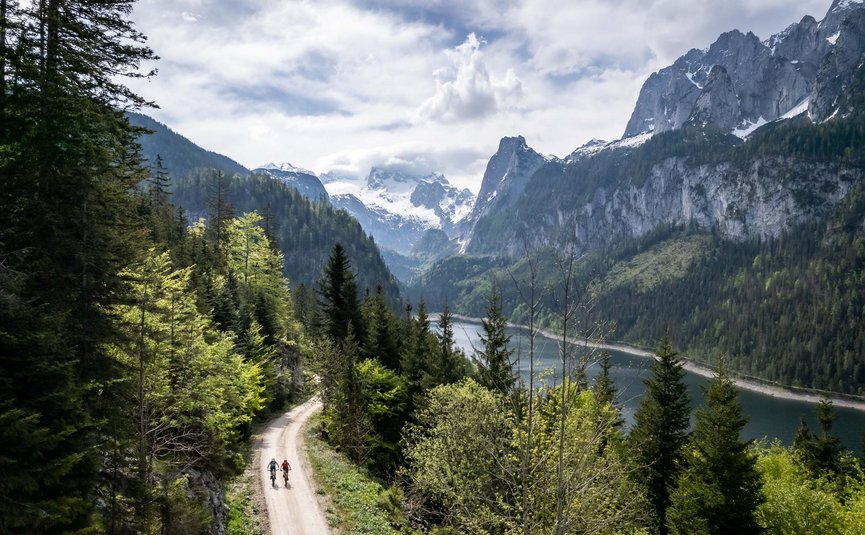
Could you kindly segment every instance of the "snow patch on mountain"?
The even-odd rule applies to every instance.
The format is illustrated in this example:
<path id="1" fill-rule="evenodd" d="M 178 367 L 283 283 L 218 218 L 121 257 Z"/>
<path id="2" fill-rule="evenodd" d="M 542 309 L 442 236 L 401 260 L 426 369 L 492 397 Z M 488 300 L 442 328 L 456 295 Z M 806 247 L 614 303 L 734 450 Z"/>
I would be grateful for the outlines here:
<path id="1" fill-rule="evenodd" d="M 742 139 L 745 139 L 758 129 L 769 122 L 761 116 L 756 122 L 752 123 L 749 121 L 747 121 L 735 129 L 733 130 L 732 134 Z"/>
<path id="2" fill-rule="evenodd" d="M 293 165 L 289 163 L 283 163 L 278 165 L 273 163 L 268 163 L 253 170 L 254 173 L 263 174 L 280 181 L 295 189 L 303 196 L 313 201 L 318 201 L 322 200 L 326 202 L 329 200 L 327 191 L 322 183 L 314 172 Z"/>
<path id="3" fill-rule="evenodd" d="M 467 189 L 460 190 L 449 183 L 445 176 L 439 173 L 434 173 L 424 176 L 416 176 L 394 170 L 374 167 L 364 181 L 328 174 L 325 187 L 332 197 L 334 204 L 347 210 L 360 220 L 365 229 L 375 237 L 376 241 L 402 254 L 410 254 L 412 249 L 426 230 L 435 229 L 441 230 L 448 234 L 452 233 L 456 223 L 468 215 L 474 204 L 474 195 Z"/>
<path id="4" fill-rule="evenodd" d="M 647 132 L 645 133 L 609 142 L 597 139 L 593 139 L 575 150 L 563 160 L 567 162 L 573 162 L 594 156 L 603 151 L 637 147 L 645 143 L 653 136 L 653 132 Z"/>

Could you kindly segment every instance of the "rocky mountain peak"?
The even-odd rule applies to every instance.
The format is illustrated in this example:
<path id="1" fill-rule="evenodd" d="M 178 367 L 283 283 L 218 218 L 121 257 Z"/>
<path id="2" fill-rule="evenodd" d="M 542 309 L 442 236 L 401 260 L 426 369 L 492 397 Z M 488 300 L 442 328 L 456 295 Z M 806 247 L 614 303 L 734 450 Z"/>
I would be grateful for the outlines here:
<path id="1" fill-rule="evenodd" d="M 834 0 L 824 18 L 820 23 L 820 28 L 824 33 L 834 34 L 839 30 L 843 22 L 851 12 L 863 7 L 865 0 Z"/>
<path id="2" fill-rule="evenodd" d="M 497 152 L 490 158 L 483 177 L 480 191 L 471 213 L 465 221 L 471 227 L 478 219 L 495 208 L 505 207 L 514 203 L 524 190 L 530 178 L 547 160 L 546 158 L 528 146 L 524 136 L 502 137 Z"/>
<path id="3" fill-rule="evenodd" d="M 690 120 L 694 124 L 705 126 L 711 125 L 724 132 L 728 132 L 734 129 L 740 122 L 740 115 L 738 101 L 731 78 L 724 67 L 716 64 L 712 69 L 699 97 L 695 104 Z"/>
<path id="4" fill-rule="evenodd" d="M 823 70 L 824 85 L 831 85 L 825 63 L 832 54 L 842 33 L 852 36 L 856 32 L 844 29 L 846 19 L 856 19 L 856 13 L 865 11 L 865 0 L 835 0 L 825 18 L 819 23 L 809 15 L 763 42 L 755 34 L 733 30 L 723 33 L 705 50 L 692 49 L 671 65 L 651 75 L 644 84 L 625 132 L 625 137 L 651 132 L 657 133 L 680 128 L 697 114 L 717 125 L 738 127 L 769 123 L 794 109 L 810 97 L 812 102 L 820 99 L 815 96 L 819 70 Z M 730 80 L 737 103 L 734 107 L 726 82 L 722 92 L 716 87 L 713 96 L 703 92 L 715 65 L 724 67 Z M 721 118 L 720 102 L 726 102 L 730 116 Z M 715 111 L 711 118 L 706 116 L 710 100 Z M 848 37 L 847 49 L 854 50 L 853 37 Z M 839 57 L 853 57 L 846 53 L 834 53 Z"/>

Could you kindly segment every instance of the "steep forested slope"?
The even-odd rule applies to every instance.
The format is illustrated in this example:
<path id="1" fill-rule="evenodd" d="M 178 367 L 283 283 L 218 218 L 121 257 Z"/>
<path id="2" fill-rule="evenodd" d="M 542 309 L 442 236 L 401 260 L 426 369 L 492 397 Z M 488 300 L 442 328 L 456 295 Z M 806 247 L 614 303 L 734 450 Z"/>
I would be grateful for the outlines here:
<path id="1" fill-rule="evenodd" d="M 175 181 L 171 202 L 182 207 L 193 217 L 212 217 L 214 213 L 214 202 L 221 188 L 224 199 L 237 214 L 257 210 L 265 219 L 264 224 L 285 256 L 285 273 L 293 285 L 303 284 L 309 286 L 317 283 L 335 242 L 341 242 L 358 273 L 358 286 L 363 291 L 375 292 L 377 286 L 382 285 L 391 305 L 397 307 L 399 293 L 396 281 L 388 270 L 374 242 L 366 235 L 358 222 L 346 212 L 323 202 L 312 203 L 295 190 L 270 177 L 257 175 L 228 177 L 212 171 L 197 171 Z"/>
<path id="2" fill-rule="evenodd" d="M 366 234 L 354 218 L 326 202 L 311 202 L 282 181 L 266 175 L 251 175 L 243 166 L 224 156 L 204 149 L 149 117 L 139 114 L 128 114 L 131 122 L 152 131 L 138 138 L 146 163 L 153 169 L 158 155 L 171 182 L 171 202 L 183 209 L 190 220 L 213 217 L 218 196 L 227 209 L 237 214 L 257 210 L 265 219 L 264 223 L 285 256 L 285 273 L 292 285 L 312 286 L 317 283 L 326 260 L 335 242 L 341 242 L 361 276 L 359 288 L 372 291 L 381 283 L 391 305 L 396 307 L 399 301 L 397 283 L 388 270 L 374 242 Z"/>
<path id="3" fill-rule="evenodd" d="M 240 164 L 223 155 L 201 148 L 188 139 L 172 130 L 167 126 L 145 115 L 138 113 L 127 113 L 127 118 L 132 125 L 146 129 L 153 134 L 139 136 L 138 141 L 147 166 L 153 168 L 156 164 L 156 155 L 160 156 L 164 167 L 171 176 L 181 177 L 196 169 L 210 168 L 221 170 L 229 174 L 238 173 L 243 175 L 248 174 L 248 170 Z"/>

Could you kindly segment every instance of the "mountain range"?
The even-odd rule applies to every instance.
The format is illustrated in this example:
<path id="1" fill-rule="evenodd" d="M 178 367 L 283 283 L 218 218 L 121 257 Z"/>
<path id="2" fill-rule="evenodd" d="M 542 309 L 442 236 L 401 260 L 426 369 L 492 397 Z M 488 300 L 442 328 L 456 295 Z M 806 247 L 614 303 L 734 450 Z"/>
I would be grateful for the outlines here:
<path id="1" fill-rule="evenodd" d="M 307 290 L 316 286 L 323 275 L 323 270 L 336 241 L 342 244 L 358 277 L 358 286 L 361 291 L 375 292 L 380 285 L 389 304 L 396 309 L 401 305 L 399 287 L 375 243 L 351 215 L 331 205 L 320 181 L 311 172 L 285 164 L 279 166 L 270 164 L 251 171 L 229 158 L 202 148 L 159 122 L 141 114 L 129 114 L 130 123 L 148 130 L 139 137 L 145 166 L 153 169 L 158 156 L 170 179 L 170 199 L 189 220 L 209 216 L 218 196 L 237 214 L 255 210 L 265 218 L 264 224 L 284 256 L 285 274 L 296 290 L 302 286 Z"/>

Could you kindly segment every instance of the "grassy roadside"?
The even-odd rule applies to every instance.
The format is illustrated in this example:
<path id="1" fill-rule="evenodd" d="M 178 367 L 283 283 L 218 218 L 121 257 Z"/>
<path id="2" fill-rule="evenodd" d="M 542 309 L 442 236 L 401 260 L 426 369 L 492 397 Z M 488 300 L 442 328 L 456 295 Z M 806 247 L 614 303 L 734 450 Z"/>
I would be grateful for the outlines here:
<path id="1" fill-rule="evenodd" d="M 255 486 L 257 482 L 256 474 L 251 457 L 244 471 L 240 474 L 225 484 L 225 491 L 226 503 L 229 508 L 229 513 L 227 531 L 229 535 L 263 535 L 265 531 L 261 521 L 262 515 L 266 516 L 266 510 L 261 510 L 261 505 L 255 498 Z"/>
<path id="2" fill-rule="evenodd" d="M 386 535 L 412 532 L 407 528 L 401 531 L 393 527 L 394 523 L 407 526 L 407 523 L 391 497 L 391 493 L 369 475 L 367 471 L 354 465 L 342 454 L 336 451 L 323 441 L 316 431 L 321 423 L 321 414 L 316 414 L 310 418 L 304 430 L 306 446 L 315 479 L 321 490 L 319 492 L 328 495 L 331 501 L 325 512 L 329 526 L 343 534 Z"/>

